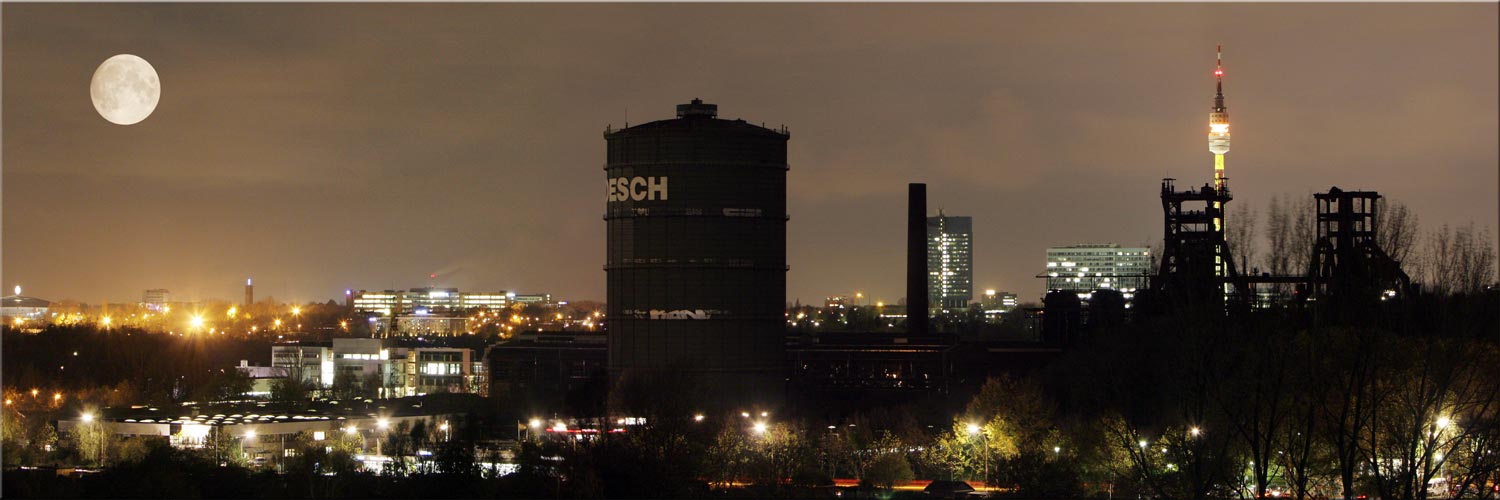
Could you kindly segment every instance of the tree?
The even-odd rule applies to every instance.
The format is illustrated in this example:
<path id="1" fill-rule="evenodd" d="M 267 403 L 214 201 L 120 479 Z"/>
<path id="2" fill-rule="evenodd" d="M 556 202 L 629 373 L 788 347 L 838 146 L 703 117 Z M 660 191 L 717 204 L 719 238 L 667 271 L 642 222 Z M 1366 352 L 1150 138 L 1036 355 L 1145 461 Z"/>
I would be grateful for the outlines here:
<path id="1" fill-rule="evenodd" d="M 311 394 L 312 388 L 310 384 L 296 377 L 289 376 L 276 380 L 271 387 L 271 399 L 275 401 L 288 402 L 304 401 L 309 399 Z"/>
<path id="2" fill-rule="evenodd" d="M 1238 260 L 1237 265 L 1240 273 L 1247 274 L 1258 266 L 1256 246 L 1257 246 L 1256 233 L 1258 212 L 1246 203 L 1240 203 L 1230 210 L 1231 214 L 1226 220 L 1226 239 L 1234 257 Z"/>
<path id="3" fill-rule="evenodd" d="M 1453 294 L 1475 294 L 1494 283 L 1495 265 L 1495 250 L 1488 230 L 1477 230 L 1473 223 L 1455 228 L 1445 225 L 1428 236 L 1422 257 L 1419 274 L 1425 288 L 1440 295 Z"/>
<path id="4" fill-rule="evenodd" d="M 1418 241 L 1419 227 L 1417 216 L 1411 213 L 1404 204 L 1387 198 L 1376 222 L 1377 236 L 1377 245 L 1392 259 L 1400 263 L 1406 262 L 1412 255 Z"/>
<path id="5" fill-rule="evenodd" d="M 891 489 L 898 483 L 903 483 L 912 480 L 914 476 L 909 463 L 905 456 L 900 453 L 884 453 L 875 458 L 871 463 L 863 478 L 863 482 L 885 489 Z"/>
<path id="6" fill-rule="evenodd" d="M 251 391 L 253 387 L 253 382 L 247 374 L 235 368 L 220 369 L 212 373 L 205 384 L 200 398 L 209 401 L 221 401 L 238 400 L 246 393 Z"/>
<path id="7" fill-rule="evenodd" d="M 1279 195 L 1272 197 L 1265 221 L 1265 232 L 1269 243 L 1265 260 L 1268 270 L 1275 275 L 1298 275 L 1306 272 L 1316 235 L 1315 220 L 1315 210 L 1310 194 L 1297 197 Z"/>
<path id="8" fill-rule="evenodd" d="M 339 400 L 354 399 L 365 395 L 365 385 L 360 376 L 352 371 L 344 370 L 337 373 L 334 378 L 331 389 L 334 398 Z"/>

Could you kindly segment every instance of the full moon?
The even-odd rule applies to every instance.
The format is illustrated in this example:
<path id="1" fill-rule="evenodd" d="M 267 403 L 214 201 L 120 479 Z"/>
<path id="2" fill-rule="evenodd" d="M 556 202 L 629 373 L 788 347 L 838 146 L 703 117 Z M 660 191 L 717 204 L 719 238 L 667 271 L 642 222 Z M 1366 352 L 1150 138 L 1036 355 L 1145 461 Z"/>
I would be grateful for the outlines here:
<path id="1" fill-rule="evenodd" d="M 106 59 L 97 69 L 93 75 L 90 87 L 90 93 L 94 107 L 101 116 L 110 122 L 121 125 L 131 125 L 146 119 L 157 107 L 161 90 L 159 77 L 153 67 L 145 60 L 135 55 L 119 54 Z"/>

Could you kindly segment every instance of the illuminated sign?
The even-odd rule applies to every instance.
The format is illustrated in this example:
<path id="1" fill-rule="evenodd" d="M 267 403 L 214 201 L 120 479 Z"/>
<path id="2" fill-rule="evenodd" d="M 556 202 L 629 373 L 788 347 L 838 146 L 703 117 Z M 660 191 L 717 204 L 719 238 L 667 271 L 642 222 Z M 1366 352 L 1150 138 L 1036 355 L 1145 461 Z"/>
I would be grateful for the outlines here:
<path id="1" fill-rule="evenodd" d="M 712 314 L 703 310 L 675 310 L 671 311 L 657 310 L 649 310 L 649 318 L 653 320 L 677 320 L 690 319 L 695 320 L 710 319 Z"/>
<path id="2" fill-rule="evenodd" d="M 668 177 L 643 177 L 637 176 L 632 178 L 621 177 L 608 179 L 608 202 L 631 201 L 668 201 Z"/>

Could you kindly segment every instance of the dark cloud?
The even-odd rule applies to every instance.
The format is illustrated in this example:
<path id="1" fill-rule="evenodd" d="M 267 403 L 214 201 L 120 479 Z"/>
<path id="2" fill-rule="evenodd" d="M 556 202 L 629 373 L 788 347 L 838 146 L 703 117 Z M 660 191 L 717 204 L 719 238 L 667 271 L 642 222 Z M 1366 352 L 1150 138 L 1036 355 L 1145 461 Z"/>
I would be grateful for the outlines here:
<path id="1" fill-rule="evenodd" d="M 1032 277 L 1048 245 L 1088 242 L 1147 243 L 1160 237 L 1157 181 L 1169 176 L 1197 183 L 1211 175 L 1205 138 L 1213 44 L 1224 43 L 1234 146 L 1228 161 L 1237 203 L 1263 206 L 1271 196 L 1340 187 L 1380 190 L 1410 205 L 1427 225 L 1468 222 L 1497 227 L 1497 7 L 1494 3 L 1398 5 L 976 4 L 913 5 L 465 4 L 5 4 L 3 8 L 3 278 L 52 299 L 133 300 L 146 288 L 167 287 L 188 298 L 236 297 L 241 278 L 254 275 L 262 295 L 321 301 L 351 288 L 417 287 L 439 272 L 438 285 L 546 292 L 577 299 L 603 297 L 602 129 L 670 117 L 672 106 L 697 96 L 718 104 L 724 116 L 791 127 L 789 301 L 857 290 L 893 302 L 902 294 L 904 183 L 927 181 L 933 210 L 976 217 L 976 285 L 1038 295 L 1042 285 Z M 164 84 L 162 103 L 148 120 L 129 128 L 107 124 L 90 107 L 87 81 L 98 63 L 117 52 L 138 54 L 154 64 Z"/>

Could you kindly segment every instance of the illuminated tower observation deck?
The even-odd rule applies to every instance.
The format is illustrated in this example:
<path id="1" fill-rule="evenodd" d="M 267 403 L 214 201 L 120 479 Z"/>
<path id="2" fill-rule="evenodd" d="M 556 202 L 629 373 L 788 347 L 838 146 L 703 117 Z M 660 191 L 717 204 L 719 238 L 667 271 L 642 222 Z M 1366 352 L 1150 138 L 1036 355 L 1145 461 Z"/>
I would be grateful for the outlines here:
<path id="1" fill-rule="evenodd" d="M 1222 46 L 1219 46 L 1216 66 L 1214 73 L 1216 80 L 1216 93 L 1212 110 L 1209 116 L 1209 132 L 1208 136 L 1209 150 L 1214 156 L 1214 184 L 1216 188 L 1223 189 L 1227 179 L 1225 175 L 1225 155 L 1230 151 L 1230 125 L 1223 89 Z M 1216 230 L 1222 230 L 1223 223 L 1221 219 L 1215 218 L 1214 225 Z M 1221 208 L 1216 202 L 1216 208 Z"/>

